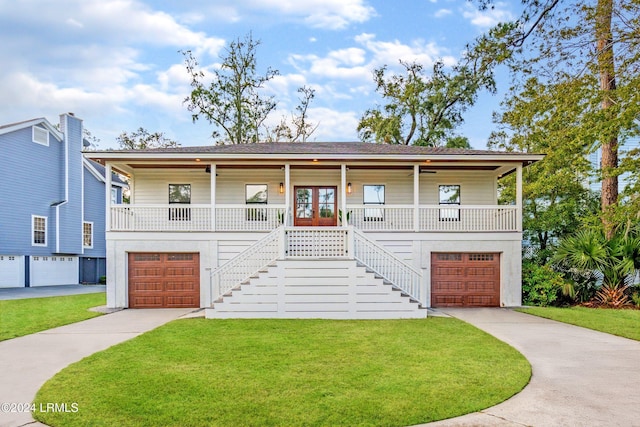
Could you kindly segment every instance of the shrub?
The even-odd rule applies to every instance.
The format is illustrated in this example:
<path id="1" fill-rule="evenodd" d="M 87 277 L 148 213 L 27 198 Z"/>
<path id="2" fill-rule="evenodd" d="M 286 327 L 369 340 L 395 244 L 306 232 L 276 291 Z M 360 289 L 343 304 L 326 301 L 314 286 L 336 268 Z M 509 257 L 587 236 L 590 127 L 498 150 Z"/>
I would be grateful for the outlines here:
<path id="1" fill-rule="evenodd" d="M 631 295 L 631 299 L 633 303 L 636 307 L 640 308 L 640 291 L 636 291 Z"/>
<path id="2" fill-rule="evenodd" d="M 559 298 L 564 290 L 570 285 L 559 273 L 555 271 L 548 265 L 539 265 L 533 262 L 525 261 L 523 264 L 523 277 L 522 281 L 523 303 L 525 305 L 547 306 L 556 305 L 560 302 Z"/>

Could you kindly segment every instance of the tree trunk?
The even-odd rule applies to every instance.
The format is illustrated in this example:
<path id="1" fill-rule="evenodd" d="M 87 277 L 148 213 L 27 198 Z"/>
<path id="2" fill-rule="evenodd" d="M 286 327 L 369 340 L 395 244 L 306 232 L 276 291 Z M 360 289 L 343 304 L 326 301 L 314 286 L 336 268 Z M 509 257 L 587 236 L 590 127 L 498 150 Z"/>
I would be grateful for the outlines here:
<path id="1" fill-rule="evenodd" d="M 606 113 L 614 104 L 616 85 L 612 30 L 611 31 L 612 22 L 613 0 L 598 0 L 596 14 L 596 33 L 598 69 L 602 94 L 601 107 Z M 618 178 L 616 172 L 618 164 L 618 132 L 616 128 L 601 135 L 601 167 L 603 175 L 601 199 L 602 220 L 606 236 L 610 239 L 614 233 L 614 225 L 608 214 L 609 208 L 617 204 L 618 200 Z"/>

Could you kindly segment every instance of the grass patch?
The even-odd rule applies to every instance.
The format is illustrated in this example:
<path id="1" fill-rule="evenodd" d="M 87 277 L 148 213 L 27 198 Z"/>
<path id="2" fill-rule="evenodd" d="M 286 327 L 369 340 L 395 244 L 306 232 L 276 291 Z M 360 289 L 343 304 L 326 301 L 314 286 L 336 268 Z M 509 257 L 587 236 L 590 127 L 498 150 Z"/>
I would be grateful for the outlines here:
<path id="1" fill-rule="evenodd" d="M 421 320 L 360 321 L 302 320 L 220 320 L 188 319 L 176 321 L 89 357 L 65 369 L 45 384 L 36 397 L 36 404 L 51 402 L 78 403 L 78 413 L 34 413 L 36 419 L 53 426 L 283 426 L 394 426 L 418 424 L 473 412 L 505 400 L 522 389 L 530 379 L 530 366 L 524 357 L 514 349 L 483 332 L 455 319 L 430 318 Z"/>
<path id="2" fill-rule="evenodd" d="M 100 313 L 87 311 L 90 307 L 105 305 L 106 297 L 104 293 L 40 298 L 29 298 L 13 300 L 0 300 L 0 341 L 18 337 L 61 326 L 99 316 Z"/>
<path id="3" fill-rule="evenodd" d="M 603 332 L 631 339 L 640 341 L 640 310 L 575 307 L 566 308 L 548 307 L 532 307 L 528 308 L 519 309 L 519 311 L 526 313 Z"/>

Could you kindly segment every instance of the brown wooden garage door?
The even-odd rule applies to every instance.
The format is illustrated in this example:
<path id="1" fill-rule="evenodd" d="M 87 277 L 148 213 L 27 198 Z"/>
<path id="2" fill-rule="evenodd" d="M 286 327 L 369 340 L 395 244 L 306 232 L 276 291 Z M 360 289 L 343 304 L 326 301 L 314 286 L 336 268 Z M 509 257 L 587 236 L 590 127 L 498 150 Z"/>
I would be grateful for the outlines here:
<path id="1" fill-rule="evenodd" d="M 432 253 L 431 266 L 431 307 L 496 307 L 500 305 L 500 257 L 498 253 Z"/>
<path id="2" fill-rule="evenodd" d="M 200 296 L 199 253 L 129 253 L 128 260 L 128 269 L 129 283 L 128 287 L 129 303 L 129 308 L 168 308 L 191 307 L 196 308 L 200 306 Z"/>

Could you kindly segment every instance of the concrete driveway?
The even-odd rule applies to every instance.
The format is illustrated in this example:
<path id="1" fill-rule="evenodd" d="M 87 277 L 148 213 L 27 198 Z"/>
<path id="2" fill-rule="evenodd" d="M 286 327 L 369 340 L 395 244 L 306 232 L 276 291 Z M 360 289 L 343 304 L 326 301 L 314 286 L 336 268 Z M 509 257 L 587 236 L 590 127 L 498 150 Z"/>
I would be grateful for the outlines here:
<path id="1" fill-rule="evenodd" d="M 41 386 L 63 368 L 92 354 L 134 337 L 194 311 L 194 309 L 167 309 L 125 310 L 80 322 L 33 334 L 0 342 L 0 410 L 0 427 L 38 426 L 43 424 L 35 423 L 29 412 L 11 412 L 12 407 L 5 405 L 31 403 Z"/>
<path id="2" fill-rule="evenodd" d="M 528 386 L 520 393 L 498 405 L 476 413 L 448 420 L 427 424 L 431 427 L 479 426 L 640 426 L 640 342 L 536 317 L 506 309 L 442 309 L 445 313 L 467 322 L 509 344 L 522 353 L 532 365 L 532 377 Z"/>
<path id="3" fill-rule="evenodd" d="M 0 300 L 8 300 L 30 298 L 36 298 L 58 296 L 63 296 L 79 294 L 106 292 L 106 285 L 78 285 L 62 285 L 52 286 L 9 288 L 0 288 Z"/>

